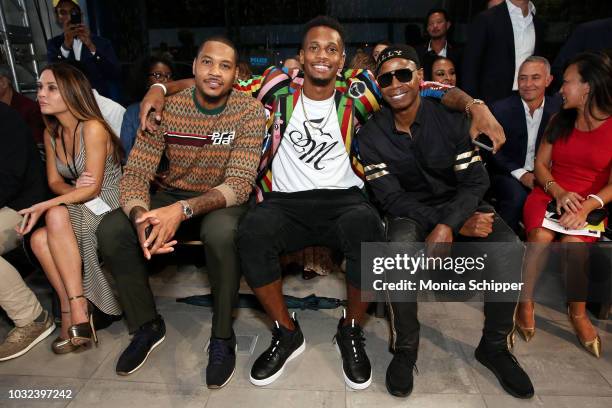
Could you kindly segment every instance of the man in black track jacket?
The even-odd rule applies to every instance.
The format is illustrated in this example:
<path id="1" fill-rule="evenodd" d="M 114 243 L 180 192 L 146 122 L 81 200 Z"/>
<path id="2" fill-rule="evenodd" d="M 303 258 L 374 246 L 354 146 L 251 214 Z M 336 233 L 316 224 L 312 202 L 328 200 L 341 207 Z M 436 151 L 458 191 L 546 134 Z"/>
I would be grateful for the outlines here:
<path id="1" fill-rule="evenodd" d="M 490 242 L 517 243 L 518 239 L 512 231 L 490 207 L 483 209 L 483 197 L 490 183 L 478 150 L 471 144 L 467 121 L 463 114 L 450 112 L 441 105 L 419 96 L 419 84 L 422 78 L 418 57 L 413 48 L 403 45 L 396 45 L 385 49 L 378 58 L 377 77 L 386 104 L 358 133 L 359 148 L 367 180 L 387 219 L 387 239 L 392 242 L 412 243 L 424 241 L 429 244 L 460 242 Z M 505 391 L 516 397 L 529 398 L 535 393 L 530 380 L 508 349 L 508 339 L 513 329 L 514 298 L 510 301 L 494 303 L 485 295 L 485 323 L 482 337 L 475 353 L 477 360 L 494 372 Z M 394 396 L 408 396 L 413 388 L 413 368 L 416 363 L 419 339 L 419 326 L 416 301 L 391 301 L 389 305 L 393 335 L 392 346 L 394 357 L 387 370 L 386 383 L 388 391 Z M 506 253 L 490 255 L 486 266 L 499 271 L 513 270 L 509 263 L 515 255 Z"/>

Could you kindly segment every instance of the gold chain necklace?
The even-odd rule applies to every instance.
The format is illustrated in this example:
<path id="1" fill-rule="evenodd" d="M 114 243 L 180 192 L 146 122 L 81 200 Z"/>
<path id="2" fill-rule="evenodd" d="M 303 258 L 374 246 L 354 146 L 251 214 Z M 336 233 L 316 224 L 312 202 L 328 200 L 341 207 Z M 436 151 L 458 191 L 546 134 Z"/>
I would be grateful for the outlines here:
<path id="1" fill-rule="evenodd" d="M 306 121 L 311 128 L 321 131 L 326 125 L 329 120 L 330 117 L 332 112 L 335 105 L 335 101 L 331 101 L 330 107 L 325 119 L 321 126 L 315 126 L 312 122 L 308 117 L 306 111 L 306 109 L 304 103 L 304 98 L 305 96 L 303 92 L 300 96 L 300 99 Z"/>

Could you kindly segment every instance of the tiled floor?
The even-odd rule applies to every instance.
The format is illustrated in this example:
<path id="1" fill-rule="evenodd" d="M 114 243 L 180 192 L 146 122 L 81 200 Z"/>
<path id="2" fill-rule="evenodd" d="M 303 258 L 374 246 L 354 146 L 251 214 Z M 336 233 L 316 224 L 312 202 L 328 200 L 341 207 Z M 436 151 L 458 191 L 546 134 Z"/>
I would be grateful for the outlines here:
<path id="1" fill-rule="evenodd" d="M 536 396 L 529 401 L 517 400 L 505 394 L 491 374 L 473 359 L 473 350 L 479 339 L 482 322 L 481 306 L 477 304 L 443 303 L 421 303 L 419 311 L 422 327 L 417 376 L 413 395 L 404 400 L 388 396 L 384 384 L 385 369 L 391 357 L 387 350 L 388 326 L 386 320 L 370 317 L 365 326 L 368 352 L 374 368 L 373 384 L 368 390 L 356 392 L 346 388 L 342 379 L 340 359 L 331 342 L 341 310 L 297 311 L 307 342 L 307 351 L 290 364 L 282 377 L 269 387 L 257 388 L 248 383 L 248 372 L 254 358 L 267 347 L 270 337 L 265 316 L 255 310 L 238 309 L 235 330 L 238 335 L 258 337 L 253 354 L 238 353 L 236 374 L 228 386 L 220 390 L 208 390 L 205 386 L 204 372 L 207 359 L 205 348 L 210 331 L 210 309 L 175 302 L 175 298 L 208 292 L 205 275 L 195 270 L 168 268 L 152 278 L 152 285 L 167 326 L 167 339 L 150 357 L 142 369 L 128 377 L 118 377 L 114 371 L 117 356 L 129 342 L 125 325 L 121 321 L 100 332 L 100 346 L 81 353 L 56 356 L 49 350 L 53 335 L 22 357 L 0 364 L 0 407 L 147 407 L 373 407 L 512 407 L 516 406 L 561 407 L 611 407 L 612 400 L 612 322 L 599 322 L 598 327 L 604 346 L 604 355 L 599 361 L 580 349 L 559 304 L 558 310 L 538 306 L 536 337 L 527 345 L 519 339 L 515 351 L 522 365 L 530 375 L 536 389 Z M 294 277 L 287 279 L 285 287 L 292 295 L 301 296 L 316 293 L 321 296 L 339 297 L 343 286 L 341 276 L 332 276 L 307 281 Z M 9 400 L 9 389 L 62 389 L 71 390 L 73 398 L 64 400 Z M 37 290 L 44 305 L 49 303 L 48 291 Z M 0 338 L 11 328 L 0 322 Z"/>

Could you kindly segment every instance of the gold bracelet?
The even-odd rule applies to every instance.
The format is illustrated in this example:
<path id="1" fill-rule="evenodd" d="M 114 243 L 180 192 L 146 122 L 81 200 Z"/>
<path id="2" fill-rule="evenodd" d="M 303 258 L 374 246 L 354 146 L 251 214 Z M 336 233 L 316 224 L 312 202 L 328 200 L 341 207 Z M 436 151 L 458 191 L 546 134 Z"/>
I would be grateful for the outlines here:
<path id="1" fill-rule="evenodd" d="M 479 99 L 473 99 L 472 101 L 468 102 L 468 103 L 465 107 L 465 109 L 466 115 L 470 116 L 471 114 L 470 110 L 473 105 L 475 105 L 479 104 L 484 105 L 485 103 L 483 100 Z"/>
<path id="2" fill-rule="evenodd" d="M 555 180 L 550 180 L 546 182 L 544 188 L 544 192 L 547 193 L 549 189 L 552 184 L 556 184 Z"/>

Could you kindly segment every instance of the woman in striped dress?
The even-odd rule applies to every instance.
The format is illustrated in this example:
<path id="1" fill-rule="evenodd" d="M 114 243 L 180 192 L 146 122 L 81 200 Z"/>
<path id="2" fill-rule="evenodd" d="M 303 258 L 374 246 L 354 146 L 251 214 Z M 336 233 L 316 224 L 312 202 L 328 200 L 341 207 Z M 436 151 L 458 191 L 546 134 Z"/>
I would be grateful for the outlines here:
<path id="1" fill-rule="evenodd" d="M 87 79 L 78 69 L 64 63 L 50 65 L 42 71 L 38 85 L 38 101 L 46 123 L 45 144 L 48 184 L 57 197 L 37 204 L 19 212 L 28 218 L 20 233 L 25 234 L 32 230 L 40 218 L 44 216 L 45 226 L 34 231 L 31 241 L 32 248 L 60 300 L 62 316 L 61 334 L 52 344 L 53 351 L 59 354 L 73 351 L 82 346 L 97 340 L 88 309 L 88 300 L 107 314 L 119 315 L 121 311 L 107 280 L 100 267 L 97 255 L 96 229 L 105 213 L 119 207 L 119 186 L 122 150 L 119 140 L 102 116 Z"/>

